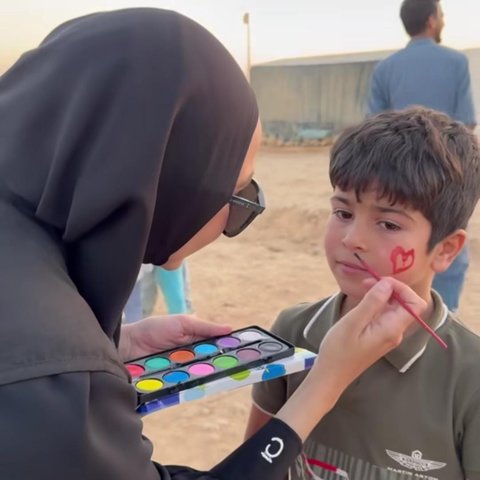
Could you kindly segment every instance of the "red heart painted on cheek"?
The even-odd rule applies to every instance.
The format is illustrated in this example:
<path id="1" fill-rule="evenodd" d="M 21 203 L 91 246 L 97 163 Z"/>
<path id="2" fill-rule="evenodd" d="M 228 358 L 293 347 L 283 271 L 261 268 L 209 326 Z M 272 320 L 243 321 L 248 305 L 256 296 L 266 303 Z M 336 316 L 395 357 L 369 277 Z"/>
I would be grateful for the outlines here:
<path id="1" fill-rule="evenodd" d="M 413 249 L 407 251 L 406 252 L 402 246 L 398 246 L 392 250 L 390 257 L 393 269 L 393 273 L 394 275 L 405 271 L 409 269 L 413 266 L 415 257 L 415 253 Z"/>

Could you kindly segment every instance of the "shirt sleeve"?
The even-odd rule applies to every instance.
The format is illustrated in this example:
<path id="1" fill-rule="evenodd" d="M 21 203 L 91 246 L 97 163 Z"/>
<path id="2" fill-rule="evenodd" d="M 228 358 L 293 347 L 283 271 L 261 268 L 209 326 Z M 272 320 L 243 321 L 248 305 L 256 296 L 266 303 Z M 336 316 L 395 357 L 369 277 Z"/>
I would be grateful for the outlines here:
<path id="1" fill-rule="evenodd" d="M 476 125 L 476 115 L 473 100 L 468 60 L 468 59 L 462 55 L 460 64 L 458 65 L 457 72 L 458 78 L 454 119 L 462 122 L 468 125 Z"/>
<path id="2" fill-rule="evenodd" d="M 463 421 L 464 425 L 464 431 L 462 449 L 462 462 L 466 477 L 467 480 L 480 480 L 480 390 L 478 390 L 469 403 L 469 407 L 466 411 Z"/>
<path id="3" fill-rule="evenodd" d="M 218 479 L 227 480 L 277 480 L 286 476 L 289 468 L 300 453 L 302 444 L 297 434 L 286 424 L 278 419 L 274 418 L 222 462 L 213 469 L 212 473 L 216 474 Z"/>
<path id="4" fill-rule="evenodd" d="M 0 446 L 2 453 L 0 464 L 0 478 L 12 480 L 34 479 L 39 480 L 113 480 L 238 480 L 243 479 L 274 480 L 283 477 L 301 448 L 301 442 L 297 434 L 281 421 L 274 419 L 215 468 L 208 472 L 201 472 L 187 467 L 163 466 L 151 461 L 152 446 L 148 439 L 142 436 L 142 423 L 139 415 L 135 412 L 136 398 L 135 392 L 124 379 L 105 372 L 75 372 L 29 380 L 0 387 Z"/>
<path id="5" fill-rule="evenodd" d="M 390 108 L 387 95 L 385 91 L 386 84 L 385 86 L 382 76 L 380 63 L 379 65 L 378 63 L 373 72 L 368 99 L 368 114 L 373 115 L 382 112 Z"/>
<path id="6" fill-rule="evenodd" d="M 135 413 L 136 394 L 126 380 L 105 372 L 75 372 L 39 378 L 2 386 L 0 390 L 0 422 L 2 429 L 0 444 L 3 459 L 7 458 L 8 462 L 0 461 L 0 479 L 69 480 L 102 479 L 129 480 L 170 480 L 170 476 L 160 476 L 151 459 L 152 445 L 142 434 L 142 424 L 139 415 Z"/>

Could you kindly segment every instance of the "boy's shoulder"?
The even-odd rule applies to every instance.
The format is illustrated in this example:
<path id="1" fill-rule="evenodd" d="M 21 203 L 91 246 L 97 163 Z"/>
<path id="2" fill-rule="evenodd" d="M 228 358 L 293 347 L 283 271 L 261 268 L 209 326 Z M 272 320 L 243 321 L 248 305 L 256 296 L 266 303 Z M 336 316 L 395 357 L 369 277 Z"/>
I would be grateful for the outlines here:
<path id="1" fill-rule="evenodd" d="M 444 324 L 442 335 L 446 340 L 452 353 L 462 357 L 462 365 L 466 366 L 470 364 L 477 369 L 480 368 L 480 336 L 474 332 L 464 324 L 457 318 L 449 312 L 448 321 Z"/>
<path id="2" fill-rule="evenodd" d="M 316 302 L 306 302 L 297 304 L 281 311 L 271 328 L 272 332 L 300 347 L 306 348 L 310 348 L 313 346 L 305 344 L 305 331 L 310 322 L 318 315 L 322 308 L 337 296 L 333 296 L 324 298 Z"/>

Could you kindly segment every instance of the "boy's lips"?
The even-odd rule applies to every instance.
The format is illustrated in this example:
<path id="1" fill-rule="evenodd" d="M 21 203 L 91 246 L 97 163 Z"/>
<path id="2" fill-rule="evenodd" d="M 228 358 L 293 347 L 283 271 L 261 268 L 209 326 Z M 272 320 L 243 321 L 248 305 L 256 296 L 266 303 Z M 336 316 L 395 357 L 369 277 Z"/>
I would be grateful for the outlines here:
<path id="1" fill-rule="evenodd" d="M 337 261 L 337 265 L 338 263 L 344 270 L 361 272 L 366 273 L 368 273 L 366 269 L 362 266 L 361 265 L 345 261 Z"/>

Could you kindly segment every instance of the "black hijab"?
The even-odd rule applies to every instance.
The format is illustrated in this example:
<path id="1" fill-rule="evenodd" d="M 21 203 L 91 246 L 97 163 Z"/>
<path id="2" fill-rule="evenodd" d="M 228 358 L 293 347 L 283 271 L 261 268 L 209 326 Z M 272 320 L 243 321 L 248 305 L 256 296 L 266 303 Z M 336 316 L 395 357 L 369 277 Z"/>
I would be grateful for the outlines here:
<path id="1" fill-rule="evenodd" d="M 15 65 L 0 78 L 0 343 L 0 383 L 65 371 L 92 368 L 104 368 L 119 373 L 119 361 L 111 342 L 118 331 L 121 314 L 142 262 L 162 264 L 226 204 L 233 190 L 258 119 L 255 99 L 238 66 L 221 44 L 202 27 L 177 13 L 153 9 L 132 9 L 90 15 L 65 23 L 50 34 L 39 47 L 23 55 Z"/>

